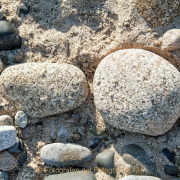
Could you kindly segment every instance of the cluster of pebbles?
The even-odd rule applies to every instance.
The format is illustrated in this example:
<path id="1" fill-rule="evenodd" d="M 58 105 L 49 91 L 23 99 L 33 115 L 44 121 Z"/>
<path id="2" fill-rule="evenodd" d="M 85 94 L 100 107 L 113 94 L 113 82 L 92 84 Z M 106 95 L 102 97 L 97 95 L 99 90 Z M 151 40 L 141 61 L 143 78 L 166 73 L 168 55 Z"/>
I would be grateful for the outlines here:
<path id="1" fill-rule="evenodd" d="M 27 158 L 22 159 L 20 155 L 24 150 L 23 141 L 29 138 L 38 131 L 37 127 L 28 125 L 28 118 L 42 118 L 74 110 L 85 102 L 88 96 L 89 88 L 85 74 L 76 66 L 64 63 L 22 63 L 24 56 L 24 52 L 20 49 L 22 41 L 17 28 L 3 19 L 0 23 L 0 50 L 11 50 L 7 58 L 9 62 L 0 61 L 0 96 L 8 102 L 8 106 L 0 106 L 0 179 L 5 180 L 9 179 L 8 171 L 21 167 Z M 95 72 L 93 83 L 94 95 L 94 102 L 98 111 L 106 122 L 112 126 L 126 131 L 145 134 L 152 136 L 159 136 L 164 134 L 170 130 L 180 116 L 180 73 L 173 65 L 163 58 L 151 52 L 140 49 L 123 49 L 110 54 L 103 59 L 98 66 Z M 56 179 L 67 180 L 75 179 L 80 180 L 86 179 L 91 180 L 96 180 L 95 170 L 90 170 L 82 166 L 89 163 L 93 158 L 93 151 L 101 141 L 97 137 L 89 148 L 76 143 L 68 143 L 67 140 L 70 135 L 63 125 L 58 133 L 58 136 L 61 142 L 57 143 L 51 143 L 44 145 L 41 149 L 40 155 L 43 162 L 50 167 L 52 174 L 45 177 L 46 180 Z M 158 167 L 148 156 L 145 150 L 137 144 L 134 143 L 123 146 L 121 157 L 128 167 L 126 174 L 129 175 L 118 180 L 160 180 L 161 176 L 158 172 Z M 111 149 L 106 149 L 96 155 L 94 161 L 97 165 L 97 171 L 100 170 L 114 178 L 115 178 L 119 170 L 115 164 L 116 152 Z M 180 29 L 172 29 L 164 34 L 161 47 L 163 51 L 175 51 L 180 49 Z M 178 167 L 166 164 L 164 168 L 165 173 L 170 176 L 178 176 Z M 161 152 L 175 165 L 174 154 L 165 149 Z M 101 136 L 105 134 L 105 129 L 95 127 L 91 131 L 94 135 Z M 28 13 L 29 7 L 21 4 L 18 9 L 18 13 Z M 77 129 L 84 139 L 86 135 L 81 127 Z M 38 173 L 44 173 L 44 169 L 40 168 L 36 169 Z M 73 122 L 78 119 L 78 114 L 74 114 Z M 41 126 L 40 122 L 37 126 Z"/>

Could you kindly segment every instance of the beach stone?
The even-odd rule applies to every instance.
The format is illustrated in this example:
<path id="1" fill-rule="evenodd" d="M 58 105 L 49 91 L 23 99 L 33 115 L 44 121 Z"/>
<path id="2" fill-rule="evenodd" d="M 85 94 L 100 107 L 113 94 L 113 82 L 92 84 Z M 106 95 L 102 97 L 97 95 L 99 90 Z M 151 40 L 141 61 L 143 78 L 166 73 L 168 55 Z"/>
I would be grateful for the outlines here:
<path id="1" fill-rule="evenodd" d="M 164 169 L 165 173 L 171 176 L 177 176 L 178 174 L 178 167 L 174 166 L 165 165 Z"/>
<path id="2" fill-rule="evenodd" d="M 105 133 L 105 128 L 100 127 L 95 125 L 94 123 L 92 126 L 92 128 L 91 133 L 95 136 L 103 136 Z"/>
<path id="3" fill-rule="evenodd" d="M 169 131 L 180 115 L 180 73 L 174 66 L 160 56 L 148 51 L 140 49 L 124 49 L 112 53 L 104 58 L 97 67 L 94 78 L 94 96 L 96 107 L 106 121 L 113 126 L 123 130 L 142 133 L 145 134 L 155 136 L 161 135 Z"/>
<path id="4" fill-rule="evenodd" d="M 125 162 L 130 165 L 130 173 L 133 175 L 142 175 L 153 176 L 157 176 L 157 168 L 155 163 L 153 163 L 147 155 L 144 149 L 141 147 L 137 145 L 133 144 L 128 144 L 130 145 L 127 145 L 123 148 L 122 157 Z"/>
<path id="5" fill-rule="evenodd" d="M 4 115 L 0 116 L 0 126 L 13 126 L 13 119 L 8 115 Z"/>
<path id="6" fill-rule="evenodd" d="M 85 75 L 80 69 L 75 66 L 69 64 L 47 63 L 26 63 L 7 67 L 3 72 L 0 77 L 0 87 L 1 85 L 0 93 L 12 106 L 16 112 L 20 110 L 27 114 L 27 116 L 34 117 L 39 117 L 39 118 L 47 116 L 65 112 L 76 108 L 82 104 L 86 99 L 88 95 L 88 86 Z"/>
<path id="7" fill-rule="evenodd" d="M 21 63 L 23 61 L 24 57 L 24 53 L 22 49 L 16 49 L 12 51 L 8 54 L 8 62 L 11 63 Z"/>
<path id="8" fill-rule="evenodd" d="M 0 60 L 0 73 L 4 70 L 4 66 L 2 60 Z"/>
<path id="9" fill-rule="evenodd" d="M 9 171 L 15 168 L 16 166 L 17 168 L 18 163 L 17 159 L 11 154 L 7 151 L 3 151 L 0 155 L 0 170 L 5 171 Z"/>
<path id="10" fill-rule="evenodd" d="M 24 140 L 31 138 L 37 131 L 37 127 L 35 126 L 30 126 L 28 127 L 27 127 L 23 129 L 22 129 L 21 133 L 22 137 L 22 139 L 26 139 Z"/>
<path id="11" fill-rule="evenodd" d="M 69 137 L 70 139 L 70 134 L 64 126 L 62 126 L 59 131 L 57 135 L 60 141 L 65 142 Z"/>
<path id="12" fill-rule="evenodd" d="M 12 50 L 16 48 L 20 48 L 22 44 L 22 39 L 19 35 L 19 31 L 18 30 L 14 25 L 7 21 L 2 20 L 1 22 L 0 20 L 0 51 L 5 50 Z"/>
<path id="13" fill-rule="evenodd" d="M 162 150 L 162 152 L 169 160 L 170 161 L 174 164 L 175 164 L 175 153 L 173 152 L 174 153 L 169 152 L 169 150 L 165 148 L 165 149 Z"/>
<path id="14" fill-rule="evenodd" d="M 99 144 L 101 141 L 101 139 L 99 138 L 91 138 L 90 141 L 90 147 L 91 149 L 95 149 Z"/>
<path id="15" fill-rule="evenodd" d="M 11 147 L 7 149 L 9 153 L 14 153 L 18 150 L 19 144 L 20 141 L 18 137 L 16 137 L 16 141 L 14 145 Z"/>
<path id="16" fill-rule="evenodd" d="M 15 120 L 16 124 L 17 125 L 22 128 L 25 128 L 27 125 L 27 115 L 22 111 L 18 111 L 15 116 Z"/>
<path id="17" fill-rule="evenodd" d="M 115 151 L 111 150 L 105 150 L 101 153 L 97 154 L 95 161 L 95 162 L 100 169 L 110 175 L 116 177 L 116 172 L 114 166 L 114 159 Z"/>
<path id="18" fill-rule="evenodd" d="M 143 176 L 129 175 L 131 176 L 126 176 L 122 178 L 118 179 L 121 180 L 162 180 L 158 178 L 157 177 L 149 176 Z"/>
<path id="19" fill-rule="evenodd" d="M 41 157 L 44 162 L 50 165 L 61 166 L 78 165 L 84 162 L 88 161 L 92 158 L 92 154 L 90 150 L 87 148 L 80 145 L 73 144 L 67 143 L 52 143 L 54 144 L 49 144 L 44 146 L 41 150 Z"/>
<path id="20" fill-rule="evenodd" d="M 9 173 L 6 171 L 0 171 L 0 180 L 9 180 Z"/>
<path id="21" fill-rule="evenodd" d="M 0 150 L 1 151 L 10 147 L 14 145 L 16 141 L 17 131 L 16 133 L 16 128 L 13 126 L 0 126 Z"/>
<path id="22" fill-rule="evenodd" d="M 17 11 L 19 17 L 21 14 L 27 15 L 29 12 L 30 8 L 31 7 L 26 4 L 22 3 L 18 6 Z"/>
<path id="23" fill-rule="evenodd" d="M 96 178 L 94 174 L 92 173 L 94 172 L 88 171 L 79 171 L 77 172 L 64 173 L 62 174 L 51 175 L 45 178 L 44 180 L 73 180 L 71 179 L 76 180 L 96 180 Z"/>
<path id="24" fill-rule="evenodd" d="M 168 31 L 163 35 L 162 47 L 161 45 L 162 49 L 162 50 L 167 51 L 172 51 L 176 50 L 180 48 L 180 29 L 172 29 Z"/>

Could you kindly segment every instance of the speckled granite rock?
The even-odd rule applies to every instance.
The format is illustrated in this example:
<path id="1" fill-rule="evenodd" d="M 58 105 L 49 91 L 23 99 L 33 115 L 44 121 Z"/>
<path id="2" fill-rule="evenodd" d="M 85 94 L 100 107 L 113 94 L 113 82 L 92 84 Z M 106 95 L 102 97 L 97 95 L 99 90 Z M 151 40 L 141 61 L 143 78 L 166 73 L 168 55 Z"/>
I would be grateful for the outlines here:
<path id="1" fill-rule="evenodd" d="M 103 171 L 110 175 L 115 177 L 116 176 L 116 172 L 114 166 L 114 159 L 115 151 L 111 150 L 106 150 L 101 153 L 97 154 L 95 161 L 99 168 Z"/>
<path id="2" fill-rule="evenodd" d="M 130 169 L 129 170 L 130 174 L 135 175 L 142 175 L 153 176 L 157 176 L 157 168 L 155 163 L 153 163 L 147 155 L 145 151 L 142 147 L 139 146 L 134 144 L 129 144 L 131 145 L 127 145 L 123 148 L 123 152 L 122 155 L 123 159 L 126 163 L 130 165 Z"/>
<path id="3" fill-rule="evenodd" d="M 16 125 L 17 125 L 22 128 L 25 128 L 27 124 L 27 115 L 22 111 L 18 111 L 16 114 L 15 119 Z"/>
<path id="4" fill-rule="evenodd" d="M 3 71 L 4 67 L 4 66 L 1 60 L 0 61 L 0 73 Z"/>
<path id="5" fill-rule="evenodd" d="M 82 162 L 89 161 L 92 157 L 92 155 L 91 151 L 87 148 L 80 145 L 73 144 L 67 143 L 52 143 L 54 144 L 49 144 L 44 146 L 41 151 L 41 157 L 44 162 L 50 165 L 64 166 L 73 165 L 78 165 L 82 163 Z"/>
<path id="6" fill-rule="evenodd" d="M 105 57 L 97 67 L 94 78 L 94 97 L 97 108 L 105 120 L 110 124 L 118 128 L 129 131 L 142 133 L 154 136 L 160 135 L 170 130 L 180 115 L 180 74 L 176 68 L 163 58 L 151 52 L 139 49 L 123 49 L 115 52 Z"/>
<path id="7" fill-rule="evenodd" d="M 17 159 L 11 154 L 9 152 L 5 151 L 3 151 L 0 155 L 0 170 L 5 171 L 9 171 L 15 168 L 16 166 L 17 168 L 18 163 Z"/>
<path id="8" fill-rule="evenodd" d="M 19 35 L 19 31 L 18 30 L 14 25 L 9 22 L 5 21 L 1 20 L 3 21 L 0 21 L 0 50 L 12 50 L 16 48 L 20 48 L 22 44 L 22 39 Z"/>
<path id="9" fill-rule="evenodd" d="M 0 115 L 0 126 L 13 126 L 13 120 L 10 116 L 6 115 L 2 115 L 1 117 Z"/>
<path id="10" fill-rule="evenodd" d="M 149 176 L 141 176 L 129 175 L 131 176 L 126 176 L 122 178 L 118 179 L 121 180 L 162 180 L 158 178 L 157 177 Z"/>
<path id="11" fill-rule="evenodd" d="M 176 50 L 180 48 L 180 29 L 172 29 L 168 31 L 163 35 L 162 47 L 161 45 L 162 49 L 162 50 L 167 51 L 172 51 Z"/>
<path id="12" fill-rule="evenodd" d="M 43 117 L 60 113 L 73 109 L 79 106 L 86 100 L 88 93 L 88 86 L 85 75 L 83 73 L 80 69 L 72 65 L 67 64 L 45 63 L 26 63 L 12 66 L 4 70 L 0 77 L 0 87 L 1 85 L 0 93 L 3 97 L 9 101 L 12 107 L 16 107 L 16 111 L 20 110 L 25 112 L 28 116 L 37 117 Z"/>
<path id="13" fill-rule="evenodd" d="M 94 174 L 92 173 L 94 172 L 88 171 L 78 171 L 80 172 L 75 172 L 65 173 L 61 174 L 51 175 L 45 178 L 44 180 L 73 180 L 71 179 L 76 180 L 96 180 L 96 178 Z"/>
<path id="14" fill-rule="evenodd" d="M 10 147 L 14 145 L 16 141 L 17 131 L 16 133 L 16 128 L 13 126 L 0 126 L 0 151 L 1 151 Z"/>

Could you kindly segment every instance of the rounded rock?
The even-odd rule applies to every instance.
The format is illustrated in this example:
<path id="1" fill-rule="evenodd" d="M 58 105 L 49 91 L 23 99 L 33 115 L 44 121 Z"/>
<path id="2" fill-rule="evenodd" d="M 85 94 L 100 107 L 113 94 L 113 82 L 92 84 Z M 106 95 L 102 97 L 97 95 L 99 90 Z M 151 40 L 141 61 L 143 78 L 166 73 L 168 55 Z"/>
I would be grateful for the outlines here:
<path id="1" fill-rule="evenodd" d="M 20 141 L 18 137 L 16 137 L 16 141 L 14 145 L 11 147 L 7 149 L 9 153 L 14 153 L 18 150 L 19 144 Z"/>
<path id="2" fill-rule="evenodd" d="M 22 129 L 21 133 L 22 137 L 22 139 L 26 139 L 24 140 L 31 138 L 37 131 L 38 130 L 36 126 L 30 126 L 28 127 L 27 127 L 23 129 Z"/>
<path id="3" fill-rule="evenodd" d="M 20 48 L 22 44 L 22 39 L 19 35 L 19 31 L 18 30 L 14 25 L 7 21 L 2 20 L 1 22 L 0 20 L 0 51 L 3 50 L 12 50 L 16 48 Z"/>
<path id="4" fill-rule="evenodd" d="M 14 145 L 16 141 L 17 131 L 16 133 L 16 128 L 13 126 L 0 126 L 0 150 L 1 151 L 10 147 Z"/>
<path id="5" fill-rule="evenodd" d="M 9 171 L 13 169 L 18 166 L 18 162 L 17 160 L 13 155 L 6 151 L 3 151 L 0 155 L 0 170 L 5 171 Z"/>
<path id="6" fill-rule="evenodd" d="M 86 99 L 88 95 L 88 86 L 85 75 L 80 69 L 75 66 L 69 64 L 45 63 L 26 63 L 24 64 L 20 64 L 8 67 L 3 72 L 0 77 L 0 87 L 1 85 L 0 94 L 13 106 L 11 107 L 16 107 L 16 111 L 20 110 L 24 112 L 31 117 L 44 117 L 61 113 L 74 109 L 81 105 Z"/>
<path id="7" fill-rule="evenodd" d="M 171 176 L 178 176 L 178 167 L 174 166 L 165 165 L 164 169 L 165 173 Z"/>
<path id="8" fill-rule="evenodd" d="M 167 51 L 173 51 L 179 49 L 180 49 L 180 29 L 172 29 L 168 31 L 163 35 L 162 47 L 161 45 L 162 50 Z"/>
<path id="9" fill-rule="evenodd" d="M 0 126 L 13 126 L 13 119 L 8 115 L 4 115 L 0 116 Z"/>
<path id="10" fill-rule="evenodd" d="M 139 49 L 123 49 L 115 52 L 105 57 L 100 63 L 96 70 L 94 78 L 94 97 L 97 108 L 105 120 L 111 125 L 120 129 L 155 136 L 161 135 L 170 130 L 180 115 L 180 74 L 176 68 L 163 58 L 151 52 Z"/>
<path id="11" fill-rule="evenodd" d="M 27 115 L 22 111 L 18 111 L 15 116 L 15 121 L 16 123 L 19 127 L 24 128 L 27 126 Z"/>
<path id="12" fill-rule="evenodd" d="M 49 144 L 44 146 L 41 150 L 41 157 L 44 162 L 50 165 L 61 166 L 78 165 L 84 162 L 89 161 L 92 157 L 92 152 L 87 148 L 80 145 L 67 143 L 52 143 L 54 144 Z"/>

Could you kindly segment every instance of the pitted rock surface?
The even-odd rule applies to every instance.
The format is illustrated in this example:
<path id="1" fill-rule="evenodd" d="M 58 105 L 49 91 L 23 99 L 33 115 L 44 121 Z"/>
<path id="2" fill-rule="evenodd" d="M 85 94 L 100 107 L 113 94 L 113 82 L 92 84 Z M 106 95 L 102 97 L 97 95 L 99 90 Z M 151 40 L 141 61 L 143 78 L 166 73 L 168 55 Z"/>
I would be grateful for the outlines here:
<path id="1" fill-rule="evenodd" d="M 170 130 L 173 125 L 176 121 L 180 114 L 180 74 L 174 66 L 161 57 L 151 52 L 139 49 L 126 49 L 117 51 L 105 57 L 97 67 L 94 78 L 94 95 L 97 108 L 105 120 L 110 124 L 120 129 L 121 129 L 133 132 L 137 132 L 154 136 L 160 135 Z"/>

